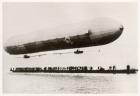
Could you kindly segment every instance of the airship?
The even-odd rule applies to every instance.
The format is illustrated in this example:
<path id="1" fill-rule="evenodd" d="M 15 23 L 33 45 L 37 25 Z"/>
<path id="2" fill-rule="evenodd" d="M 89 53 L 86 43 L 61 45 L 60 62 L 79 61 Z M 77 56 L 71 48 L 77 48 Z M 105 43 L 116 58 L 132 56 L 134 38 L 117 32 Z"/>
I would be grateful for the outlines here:
<path id="1" fill-rule="evenodd" d="M 21 35 L 12 37 L 8 40 L 7 41 L 4 46 L 5 51 L 12 55 L 30 54 L 40 52 L 49 51 L 60 50 L 77 48 L 81 48 L 88 47 L 105 45 L 110 43 L 116 40 L 122 33 L 124 28 L 122 24 L 119 22 L 113 19 L 107 18 L 98 18 L 84 23 L 75 24 L 77 25 L 71 24 L 72 26 L 69 25 L 65 26 L 60 26 L 55 28 L 51 28 L 51 29 L 45 31 L 45 34 L 40 32 L 37 34 L 32 33 L 34 34 Z M 50 37 L 49 35 L 48 37 L 46 36 L 50 33 L 55 33 L 55 35 Z M 60 32 L 66 34 L 63 34 L 59 35 Z M 77 51 L 73 52 L 76 53 Z M 75 27 L 74 29 L 73 26 Z M 77 27 L 74 26 L 79 26 Z M 68 35 L 67 33 L 68 31 Z M 82 51 L 81 53 L 83 53 Z"/>

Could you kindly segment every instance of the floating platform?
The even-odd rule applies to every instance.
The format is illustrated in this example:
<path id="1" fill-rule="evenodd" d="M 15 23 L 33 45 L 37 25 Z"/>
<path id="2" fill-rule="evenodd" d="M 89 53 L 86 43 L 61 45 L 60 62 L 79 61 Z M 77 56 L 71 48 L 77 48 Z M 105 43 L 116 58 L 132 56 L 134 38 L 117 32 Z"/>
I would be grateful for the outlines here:
<path id="1" fill-rule="evenodd" d="M 125 69 L 119 69 L 119 70 L 114 67 L 116 66 L 111 67 L 110 66 L 108 70 L 107 68 L 107 70 L 102 67 L 98 67 L 98 69 L 93 69 L 93 67 L 81 66 L 75 67 L 71 67 L 72 66 L 68 67 L 43 67 L 45 68 L 37 67 L 26 67 L 22 68 L 24 67 L 12 68 L 9 70 L 13 72 L 24 73 L 99 73 L 108 74 L 106 73 L 110 74 L 108 73 L 112 74 L 110 73 L 115 74 L 133 74 L 137 73 L 138 70 L 133 68 L 131 69 L 130 70 L 130 66 L 126 66 L 128 67 Z"/>

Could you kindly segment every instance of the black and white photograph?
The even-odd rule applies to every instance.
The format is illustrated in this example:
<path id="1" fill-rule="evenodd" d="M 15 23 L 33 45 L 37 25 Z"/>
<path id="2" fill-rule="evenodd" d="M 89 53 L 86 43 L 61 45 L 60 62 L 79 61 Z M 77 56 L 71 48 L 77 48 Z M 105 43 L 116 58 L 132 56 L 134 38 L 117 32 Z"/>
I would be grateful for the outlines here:
<path id="1" fill-rule="evenodd" d="M 138 31 L 138 26 L 137 3 L 135 2 L 3 2 L 3 47 L 2 51 L 3 65 L 2 71 L 3 79 L 3 93 L 9 94 L 13 93 L 28 94 L 138 94 L 138 59 L 137 55 L 138 49 L 138 37 L 137 39 Z"/>

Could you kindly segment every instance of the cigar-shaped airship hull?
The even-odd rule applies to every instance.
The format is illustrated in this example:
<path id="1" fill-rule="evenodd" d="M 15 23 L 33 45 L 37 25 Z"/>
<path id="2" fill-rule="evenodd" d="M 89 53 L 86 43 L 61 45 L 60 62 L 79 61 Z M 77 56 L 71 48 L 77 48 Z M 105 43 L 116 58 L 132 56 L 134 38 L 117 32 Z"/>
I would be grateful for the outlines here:
<path id="1" fill-rule="evenodd" d="M 53 28 L 45 32 L 48 34 L 51 32 L 57 33 L 55 35 L 47 38 L 43 33 L 40 32 L 39 35 L 33 36 L 36 34 L 31 34 L 27 36 L 21 36 L 23 38 L 19 38 L 20 36 L 16 36 L 11 39 L 9 39 L 6 43 L 4 47 L 6 51 L 10 54 L 16 55 L 23 54 L 28 54 L 38 52 L 48 51 L 59 50 L 76 48 L 80 48 L 87 47 L 104 45 L 112 42 L 118 38 L 121 34 L 123 30 L 123 25 L 111 19 L 96 19 L 87 23 L 81 24 L 79 27 L 75 28 L 75 29 L 70 26 L 64 27 L 66 26 L 62 26 L 62 28 Z M 63 33 L 67 33 L 67 31 L 69 32 L 66 36 L 66 34 L 60 36 L 59 33 L 60 32 Z M 74 35 L 71 33 L 75 32 L 75 34 Z M 77 23 L 76 25 L 73 26 L 77 26 Z M 59 32 L 55 32 L 58 31 L 60 31 Z M 40 39 L 37 38 L 41 37 L 40 38 Z M 34 37 L 33 39 L 31 38 Z M 42 37 L 41 35 L 42 34 Z M 57 34 L 59 35 L 56 35 Z"/>

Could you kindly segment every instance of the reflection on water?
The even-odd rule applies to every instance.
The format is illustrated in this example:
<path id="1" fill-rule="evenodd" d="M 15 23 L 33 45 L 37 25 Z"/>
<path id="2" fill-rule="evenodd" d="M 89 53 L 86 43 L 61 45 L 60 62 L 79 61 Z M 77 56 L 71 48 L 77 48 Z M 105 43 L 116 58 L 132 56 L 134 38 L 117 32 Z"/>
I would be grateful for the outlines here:
<path id="1" fill-rule="evenodd" d="M 97 94 L 104 93 L 133 93 L 137 92 L 137 75 L 135 74 L 128 74 L 130 75 L 124 74 L 86 74 L 82 73 L 78 74 L 76 73 L 72 74 L 68 73 L 61 74 L 63 73 L 50 73 L 52 74 L 44 73 L 37 74 L 37 73 L 28 74 L 22 73 L 9 73 L 7 77 L 7 81 L 11 81 L 9 82 L 4 83 L 4 92 L 7 93 L 99 93 Z"/>

